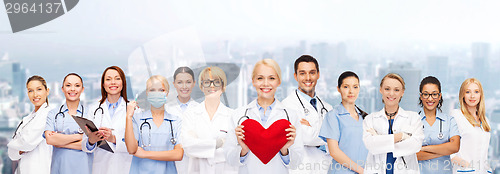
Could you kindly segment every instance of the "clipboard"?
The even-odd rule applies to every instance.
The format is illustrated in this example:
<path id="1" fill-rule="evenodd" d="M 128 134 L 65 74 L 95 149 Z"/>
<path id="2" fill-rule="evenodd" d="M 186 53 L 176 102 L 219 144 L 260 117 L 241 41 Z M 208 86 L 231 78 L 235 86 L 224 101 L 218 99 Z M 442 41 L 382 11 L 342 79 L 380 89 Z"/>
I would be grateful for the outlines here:
<path id="1" fill-rule="evenodd" d="M 92 121 L 85 118 L 76 116 L 72 116 L 72 117 L 88 137 L 88 132 L 86 128 L 85 127 L 87 126 L 91 132 L 94 132 L 99 130 Z M 110 146 L 105 140 L 101 140 L 101 141 L 96 142 L 98 147 L 102 148 L 103 149 L 112 153 L 114 153 L 114 152 Z"/>

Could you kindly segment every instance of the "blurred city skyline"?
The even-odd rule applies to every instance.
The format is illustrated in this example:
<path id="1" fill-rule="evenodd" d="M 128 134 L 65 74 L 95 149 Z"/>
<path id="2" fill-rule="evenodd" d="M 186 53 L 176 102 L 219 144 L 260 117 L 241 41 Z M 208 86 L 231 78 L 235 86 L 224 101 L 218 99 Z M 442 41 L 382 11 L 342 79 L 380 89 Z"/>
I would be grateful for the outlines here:
<path id="1" fill-rule="evenodd" d="M 332 105 L 340 104 L 340 95 L 336 91 L 337 79 L 342 71 L 351 70 L 360 75 L 361 89 L 357 104 L 367 112 L 377 111 L 383 108 L 378 90 L 381 77 L 390 72 L 400 73 L 405 78 L 407 90 L 401 104 L 404 109 L 418 112 L 418 86 L 422 78 L 431 75 L 438 77 L 442 84 L 444 102 L 443 109 L 445 113 L 457 107 L 458 89 L 466 78 L 475 77 L 481 80 L 485 89 L 487 116 L 491 119 L 493 131 L 489 156 L 500 157 L 500 82 L 497 76 L 500 72 L 500 23 L 496 22 L 500 12 L 500 1 L 489 0 L 485 1 L 434 1 L 430 0 L 414 1 L 385 0 L 381 1 L 314 0 L 308 1 L 263 0 L 245 1 L 218 0 L 212 1 L 173 1 L 155 0 L 150 1 L 110 0 L 106 1 L 80 1 L 75 8 L 61 17 L 40 26 L 16 33 L 12 33 L 5 9 L 0 7 L 0 131 L 0 153 L 21 118 L 31 111 L 32 105 L 26 98 L 25 82 L 30 75 L 40 75 L 47 79 L 51 89 L 50 101 L 58 106 L 63 100 L 60 87 L 63 77 L 71 71 L 84 76 L 85 90 L 83 100 L 87 105 L 100 97 L 100 75 L 107 66 L 117 65 L 125 70 L 132 94 L 140 94 L 145 87 L 144 81 L 150 73 L 166 76 L 170 81 L 176 67 L 190 65 L 193 69 L 215 64 L 227 67 L 227 72 L 235 76 L 223 97 L 223 102 L 232 108 L 244 105 L 257 96 L 255 90 L 250 83 L 250 75 L 255 62 L 264 58 L 272 58 L 281 65 L 283 81 L 275 96 L 280 100 L 296 89 L 297 83 L 293 77 L 293 63 L 300 55 L 309 54 L 319 60 L 321 76 L 316 89 L 320 97 Z M 192 96 L 199 101 L 203 100 L 203 95 L 196 85 Z M 3 153 L 3 172 L 11 171 Z M 169 101 L 175 98 L 175 88 L 170 87 Z"/>

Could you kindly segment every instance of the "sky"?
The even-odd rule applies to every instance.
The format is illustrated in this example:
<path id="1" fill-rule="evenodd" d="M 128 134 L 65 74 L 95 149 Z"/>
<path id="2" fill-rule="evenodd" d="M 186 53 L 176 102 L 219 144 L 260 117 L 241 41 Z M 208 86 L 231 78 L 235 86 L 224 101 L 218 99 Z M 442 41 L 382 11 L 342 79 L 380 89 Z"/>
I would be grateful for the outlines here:
<path id="1" fill-rule="evenodd" d="M 398 50 L 401 43 L 412 45 L 417 42 L 433 45 L 457 45 L 468 48 L 472 42 L 487 42 L 493 44 L 493 51 L 500 42 L 500 25 L 498 21 L 500 2 L 491 0 L 483 1 L 462 0 L 456 1 L 437 1 L 427 0 L 411 1 L 389 0 L 376 1 L 318 0 L 303 1 L 295 0 L 264 0 L 242 1 L 225 0 L 199 1 L 188 0 L 182 1 L 150 0 L 146 1 L 124 0 L 109 0 L 104 1 L 86 0 L 79 2 L 75 8 L 59 18 L 34 28 L 13 34 L 4 8 L 0 8 L 0 57 L 5 53 L 9 53 L 9 58 L 19 61 L 33 73 L 42 74 L 49 65 L 54 72 L 77 70 L 83 73 L 97 72 L 93 69 L 103 69 L 111 64 L 125 66 L 130 55 L 136 49 L 142 45 L 163 35 L 187 29 L 194 29 L 196 40 L 203 43 L 229 41 L 246 43 L 271 50 L 277 47 L 296 44 L 301 40 L 316 42 L 339 42 L 353 40 L 369 43 L 382 52 Z"/>

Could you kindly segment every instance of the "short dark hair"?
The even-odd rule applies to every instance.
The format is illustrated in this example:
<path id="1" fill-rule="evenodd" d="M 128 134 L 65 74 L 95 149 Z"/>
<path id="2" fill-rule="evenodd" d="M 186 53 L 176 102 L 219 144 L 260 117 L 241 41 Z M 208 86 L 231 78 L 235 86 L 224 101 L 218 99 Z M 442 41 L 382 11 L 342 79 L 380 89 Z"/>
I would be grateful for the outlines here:
<path id="1" fill-rule="evenodd" d="M 319 72 L 319 65 L 316 59 L 313 57 L 309 55 L 303 55 L 296 59 L 296 60 L 294 64 L 294 72 L 297 73 L 297 71 L 299 63 L 304 62 L 313 62 L 315 65 L 317 71 Z"/>
<path id="2" fill-rule="evenodd" d="M 424 85 L 428 84 L 432 84 L 437 85 L 440 94 L 441 92 L 441 84 L 439 80 L 436 77 L 432 76 L 426 76 L 421 82 L 419 88 L 419 92 L 422 93 L 423 87 Z M 441 97 L 437 106 L 437 109 L 442 112 L 441 107 L 443 102 L 443 98 Z M 419 96 L 419 106 L 422 107 L 423 107 L 423 103 Z"/>
<path id="3" fill-rule="evenodd" d="M 351 71 L 346 71 L 344 72 L 339 76 L 338 81 L 338 87 L 340 88 L 343 82 L 343 80 L 349 77 L 355 77 L 358 81 L 359 83 L 359 78 L 356 73 L 355 73 Z"/>

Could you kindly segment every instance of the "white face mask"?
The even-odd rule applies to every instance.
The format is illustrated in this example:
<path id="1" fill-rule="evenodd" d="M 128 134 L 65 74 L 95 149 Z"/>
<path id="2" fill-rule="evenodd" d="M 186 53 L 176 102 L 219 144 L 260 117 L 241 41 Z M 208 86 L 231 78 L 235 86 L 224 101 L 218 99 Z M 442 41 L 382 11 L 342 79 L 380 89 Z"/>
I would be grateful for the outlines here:
<path id="1" fill-rule="evenodd" d="M 165 103 L 166 104 L 167 99 L 166 97 L 166 93 L 162 92 L 148 92 L 147 96 L 147 100 L 153 107 L 158 108 L 162 107 Z"/>

